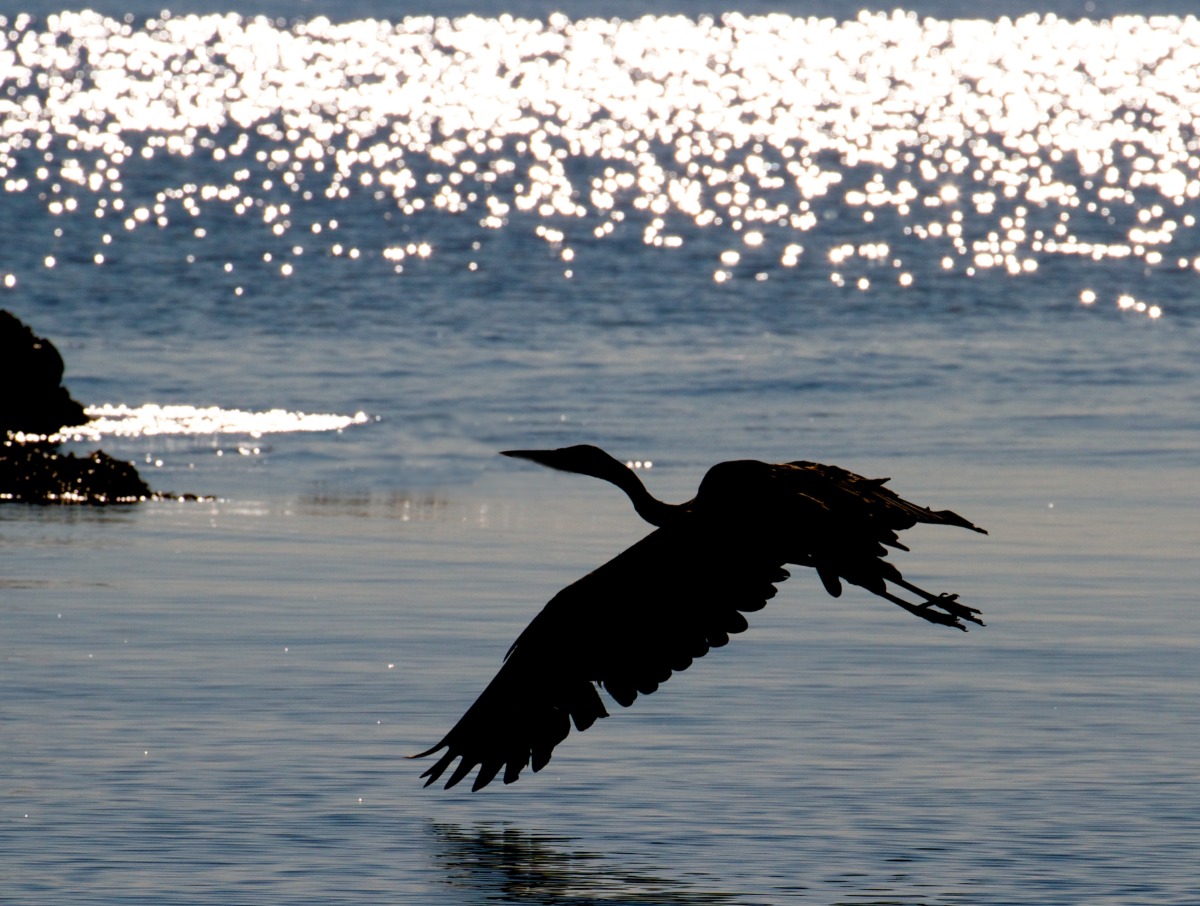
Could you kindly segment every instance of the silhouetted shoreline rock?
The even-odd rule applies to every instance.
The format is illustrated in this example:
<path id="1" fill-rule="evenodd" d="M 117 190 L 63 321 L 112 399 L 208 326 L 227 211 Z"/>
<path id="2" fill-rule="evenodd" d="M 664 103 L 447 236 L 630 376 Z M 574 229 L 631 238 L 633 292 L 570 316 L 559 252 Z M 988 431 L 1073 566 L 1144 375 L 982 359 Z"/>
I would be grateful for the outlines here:
<path id="1" fill-rule="evenodd" d="M 51 342 L 35 335 L 31 329 L 8 311 L 0 309 L 0 439 L 0 502 L 105 504 L 132 503 L 154 497 L 173 497 L 152 492 L 131 463 L 120 461 L 99 450 L 82 457 L 59 451 L 59 446 L 44 439 L 67 427 L 84 424 L 89 420 L 82 405 L 72 399 L 62 383 L 64 365 L 62 357 Z"/>
<path id="2" fill-rule="evenodd" d="M 89 419 L 82 405 L 73 399 L 62 385 L 64 362 L 56 347 L 46 339 L 36 336 L 31 329 L 8 311 L 0 309 L 0 431 L 8 434 L 51 435 L 65 427 L 85 424 Z"/>
<path id="3" fill-rule="evenodd" d="M 98 449 L 86 457 L 58 452 L 53 445 L 19 443 L 9 440 L 0 451 L 0 501 L 32 503 L 78 503 L 96 505 L 120 503 L 134 503 L 157 496 L 142 479 L 132 464 L 115 459 Z"/>

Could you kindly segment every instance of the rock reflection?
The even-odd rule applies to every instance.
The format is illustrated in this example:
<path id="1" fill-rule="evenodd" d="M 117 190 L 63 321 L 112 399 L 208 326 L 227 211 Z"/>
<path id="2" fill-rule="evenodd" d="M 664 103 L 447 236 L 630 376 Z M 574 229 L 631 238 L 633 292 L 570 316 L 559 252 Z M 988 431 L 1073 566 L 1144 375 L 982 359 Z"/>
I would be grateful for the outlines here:
<path id="1" fill-rule="evenodd" d="M 678 881 L 635 872 L 613 865 L 603 855 L 574 848 L 574 842 L 566 838 L 531 833 L 508 825 L 467 827 L 434 823 L 430 829 L 436 843 L 436 855 L 446 885 L 456 889 L 469 889 L 490 901 L 547 904 L 658 904 L 662 906 L 707 906 L 736 902 L 732 894 L 690 890 Z"/>

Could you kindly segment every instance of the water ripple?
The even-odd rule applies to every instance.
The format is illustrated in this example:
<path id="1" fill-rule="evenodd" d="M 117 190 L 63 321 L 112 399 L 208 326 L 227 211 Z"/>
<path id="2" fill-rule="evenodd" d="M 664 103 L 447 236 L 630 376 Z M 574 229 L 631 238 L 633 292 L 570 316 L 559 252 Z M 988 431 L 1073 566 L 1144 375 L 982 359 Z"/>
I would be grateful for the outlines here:
<path id="1" fill-rule="evenodd" d="M 1200 19 L 1124 16 L 1108 21 L 1067 21 L 1051 15 L 971 22 L 864 13 L 851 21 L 783 16 L 647 17 L 635 20 L 420 17 L 336 23 L 320 17 L 291 25 L 235 15 L 169 16 L 134 23 L 85 12 L 0 18 L 0 196 L 34 198 L 60 237 L 67 231 L 90 246 L 69 253 L 102 268 L 146 230 L 175 230 L 197 275 L 240 297 L 251 275 L 296 279 L 316 260 L 372 261 L 401 275 L 440 257 L 467 273 L 481 267 L 486 236 L 511 228 L 534 231 L 569 281 L 586 249 L 617 237 L 686 256 L 715 281 L 785 279 L 793 271 L 817 272 L 845 292 L 910 291 L 945 277 L 1028 276 L 1060 259 L 1087 260 L 1125 278 L 1115 291 L 1099 269 L 1094 284 L 1079 287 L 1079 302 L 1158 319 L 1171 309 L 1162 299 L 1125 299 L 1134 274 L 1200 272 L 1196 211 L 1200 188 L 1200 153 L 1193 123 L 1200 108 Z M 471 242 L 441 244 L 429 216 L 467 218 Z M 366 201 L 383 213 L 376 231 L 345 229 L 353 205 Z M 60 255 L 48 254 L 0 274 L 11 289 L 29 268 L 56 268 Z M 232 224 L 257 236 L 250 244 L 216 239 Z"/>

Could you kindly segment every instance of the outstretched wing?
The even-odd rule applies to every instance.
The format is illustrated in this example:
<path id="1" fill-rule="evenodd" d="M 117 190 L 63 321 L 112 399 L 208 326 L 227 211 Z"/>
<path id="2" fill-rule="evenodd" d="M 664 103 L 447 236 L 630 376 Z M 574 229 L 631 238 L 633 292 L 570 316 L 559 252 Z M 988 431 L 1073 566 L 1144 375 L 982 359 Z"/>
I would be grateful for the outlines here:
<path id="1" fill-rule="evenodd" d="M 436 745 L 415 758 L 446 750 L 424 774 L 428 785 L 438 780 L 456 759 L 460 760 L 445 784 L 449 789 L 479 766 L 473 789 L 485 787 L 503 768 L 504 783 L 514 782 L 527 764 L 539 771 L 549 760 L 554 747 L 568 736 L 572 723 L 580 732 L 608 714 L 595 684 L 601 685 L 620 705 L 629 706 L 640 694 L 650 694 L 672 675 L 749 626 L 742 613 L 760 610 L 775 593 L 774 584 L 788 577 L 777 560 L 734 538 L 716 544 L 710 535 L 677 526 L 657 530 L 603 566 L 558 593 L 517 638 L 497 675 L 449 733 Z"/>
<path id="2" fill-rule="evenodd" d="M 885 486 L 890 478 L 867 478 L 836 466 L 797 460 L 778 467 L 794 490 L 810 495 L 831 510 L 866 521 L 893 533 L 907 528 L 919 523 L 953 525 L 986 534 L 984 530 L 952 511 L 928 509 L 906 500 Z"/>
<path id="3" fill-rule="evenodd" d="M 792 532 L 787 562 L 813 566 L 831 595 L 840 596 L 842 579 L 866 589 L 930 621 L 964 629 L 961 619 L 982 625 L 978 610 L 958 603 L 955 595 L 934 595 L 904 580 L 898 568 L 884 558 L 889 547 L 908 551 L 897 534 L 919 523 L 957 526 L 985 534 L 985 530 L 949 510 L 934 510 L 912 503 L 885 486 L 889 478 L 869 479 L 838 467 L 811 462 L 799 461 L 772 467 L 772 497 L 783 502 L 780 517 L 800 529 Z M 888 587 L 889 582 L 918 595 L 922 602 L 916 605 L 893 594 Z"/>

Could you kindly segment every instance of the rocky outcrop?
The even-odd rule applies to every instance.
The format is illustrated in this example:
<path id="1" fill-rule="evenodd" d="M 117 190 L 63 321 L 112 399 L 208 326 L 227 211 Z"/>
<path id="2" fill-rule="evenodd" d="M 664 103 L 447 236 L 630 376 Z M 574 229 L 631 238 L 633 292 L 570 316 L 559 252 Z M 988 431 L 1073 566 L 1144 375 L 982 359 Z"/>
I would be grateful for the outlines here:
<path id="1" fill-rule="evenodd" d="M 57 349 L 48 340 L 36 336 L 31 329 L 8 311 L 0 311 L 0 502 L 113 504 L 135 502 L 155 496 L 131 464 L 113 458 L 99 450 L 82 457 L 60 451 L 59 445 L 45 439 L 63 428 L 86 423 L 88 419 L 81 404 L 72 399 L 62 383 L 64 363 Z"/>
<path id="2" fill-rule="evenodd" d="M 59 352 L 48 340 L 36 336 L 31 329 L 6 310 L 0 310 L 0 434 L 52 435 L 63 427 L 84 424 L 89 420 L 82 405 L 73 399 L 62 385 L 64 362 Z"/>
<path id="3" fill-rule="evenodd" d="M 60 453 L 51 445 L 8 441 L 0 450 L 0 501 L 35 503 L 80 503 L 96 505 L 137 502 L 155 496 L 132 464 L 114 459 L 99 449 L 85 457 Z"/>

